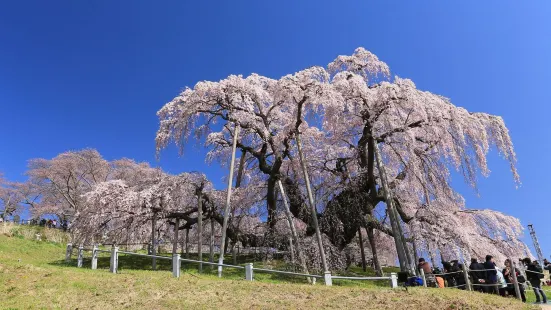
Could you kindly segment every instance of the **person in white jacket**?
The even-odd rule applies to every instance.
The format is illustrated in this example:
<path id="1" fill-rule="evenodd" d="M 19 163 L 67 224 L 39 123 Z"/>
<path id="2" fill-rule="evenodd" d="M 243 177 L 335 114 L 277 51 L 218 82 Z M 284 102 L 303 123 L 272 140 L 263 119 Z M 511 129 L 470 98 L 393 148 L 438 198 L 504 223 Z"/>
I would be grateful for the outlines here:
<path id="1" fill-rule="evenodd" d="M 505 295 L 507 287 L 507 284 L 504 276 L 500 269 L 496 266 L 495 268 L 497 273 L 497 282 L 499 293 L 499 294 L 504 297 L 507 295 Z"/>

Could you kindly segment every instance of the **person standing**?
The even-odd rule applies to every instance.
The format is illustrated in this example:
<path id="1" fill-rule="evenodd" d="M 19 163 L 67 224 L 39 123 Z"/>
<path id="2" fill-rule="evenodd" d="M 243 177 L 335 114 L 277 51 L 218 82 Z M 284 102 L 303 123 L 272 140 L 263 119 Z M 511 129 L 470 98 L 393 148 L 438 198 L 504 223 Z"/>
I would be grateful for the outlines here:
<path id="1" fill-rule="evenodd" d="M 505 268 L 503 271 L 503 276 L 504 276 L 507 283 L 507 288 L 508 294 L 512 296 L 516 296 L 515 287 L 515 277 L 513 276 L 513 272 L 515 273 L 517 280 L 518 285 L 520 292 L 521 298 L 523 302 L 526 302 L 526 298 L 524 288 L 524 286 L 519 283 L 518 280 L 521 275 L 521 274 L 518 269 L 512 266 L 512 263 L 508 258 L 505 262 Z"/>
<path id="2" fill-rule="evenodd" d="M 433 271 L 429 263 L 424 260 L 426 259 L 422 258 L 419 258 L 419 262 L 418 267 L 419 270 L 423 270 L 425 276 L 426 284 L 429 287 L 435 287 L 437 286 L 435 277 L 434 276 Z"/>
<path id="3" fill-rule="evenodd" d="M 478 262 L 476 258 L 471 258 L 471 263 L 469 267 L 470 273 L 471 279 L 472 277 L 472 283 L 475 291 L 483 292 L 483 293 L 487 292 L 487 287 L 485 286 L 486 282 L 486 278 L 487 278 L 485 269 L 483 264 L 479 263 Z"/>
<path id="4" fill-rule="evenodd" d="M 497 277 L 496 266 L 492 255 L 487 255 L 485 259 L 485 263 L 483 265 L 486 272 L 486 279 L 485 281 L 488 286 L 487 287 L 487 292 L 489 293 L 498 294 L 497 281 Z"/>
<path id="5" fill-rule="evenodd" d="M 523 261 L 527 268 L 526 272 L 527 278 L 531 285 L 535 294 L 536 298 L 536 303 L 543 301 L 544 304 L 547 303 L 547 298 L 545 293 L 541 287 L 541 281 L 544 277 L 543 270 L 539 264 L 536 261 L 532 262 L 530 258 L 526 257 Z"/>

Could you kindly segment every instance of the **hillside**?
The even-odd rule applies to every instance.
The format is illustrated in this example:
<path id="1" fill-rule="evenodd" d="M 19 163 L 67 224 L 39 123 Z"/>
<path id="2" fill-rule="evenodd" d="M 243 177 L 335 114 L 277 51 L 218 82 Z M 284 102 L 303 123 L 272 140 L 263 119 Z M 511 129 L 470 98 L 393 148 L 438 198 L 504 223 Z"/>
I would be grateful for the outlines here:
<path id="1" fill-rule="evenodd" d="M 515 300 L 450 289 L 411 289 L 407 292 L 402 289 L 392 290 L 388 288 L 369 285 L 357 286 L 336 285 L 332 287 L 321 285 L 296 284 L 259 277 L 256 282 L 246 282 L 236 275 L 224 280 L 208 274 L 198 274 L 191 269 L 183 270 L 181 278 L 175 280 L 168 271 L 133 270 L 121 268 L 120 274 L 111 274 L 105 269 L 91 270 L 87 263 L 84 269 L 66 265 L 62 262 L 65 249 L 64 243 L 31 240 L 35 232 L 17 233 L 10 229 L 0 227 L 0 309 L 52 308 L 71 309 L 97 309 L 130 308 L 162 309 L 166 308 L 181 309 L 213 308 L 222 309 L 283 309 L 287 308 L 304 309 L 452 309 L 534 309 Z M 41 234 L 59 238 L 56 233 L 45 230 Z"/>

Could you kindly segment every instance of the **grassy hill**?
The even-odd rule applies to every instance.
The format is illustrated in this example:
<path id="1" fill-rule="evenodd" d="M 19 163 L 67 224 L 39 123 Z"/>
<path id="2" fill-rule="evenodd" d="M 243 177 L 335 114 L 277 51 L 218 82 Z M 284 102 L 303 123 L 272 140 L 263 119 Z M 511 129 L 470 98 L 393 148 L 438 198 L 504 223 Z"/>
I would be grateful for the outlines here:
<path id="1" fill-rule="evenodd" d="M 34 309 L 38 308 L 83 309 L 143 308 L 148 309 L 288 309 L 447 309 L 538 309 L 511 299 L 450 289 L 431 289 L 417 288 L 408 290 L 388 288 L 386 283 L 378 286 L 372 283 L 357 285 L 346 282 L 335 282 L 333 287 L 327 287 L 322 284 L 289 283 L 288 279 L 275 278 L 269 275 L 255 273 L 255 282 L 246 282 L 240 273 L 226 271 L 223 280 L 211 273 L 198 274 L 193 266 L 183 270 L 180 279 L 172 278 L 168 265 L 161 265 L 160 271 L 136 270 L 132 268 L 146 268 L 150 260 L 142 261 L 121 256 L 120 274 L 110 274 L 107 269 L 108 265 L 107 258 L 100 259 L 99 270 L 89 269 L 89 262 L 85 262 L 85 268 L 75 268 L 76 264 L 66 264 L 62 261 L 65 251 L 64 236 L 55 230 L 40 229 L 43 241 L 33 241 L 37 228 L 0 226 L 0 309 Z"/>

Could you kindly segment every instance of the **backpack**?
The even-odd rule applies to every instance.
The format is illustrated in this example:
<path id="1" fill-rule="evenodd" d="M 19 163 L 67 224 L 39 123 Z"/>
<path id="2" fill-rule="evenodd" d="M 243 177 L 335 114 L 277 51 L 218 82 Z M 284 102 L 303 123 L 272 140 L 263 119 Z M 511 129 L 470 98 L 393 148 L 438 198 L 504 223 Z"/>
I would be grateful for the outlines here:
<path id="1" fill-rule="evenodd" d="M 423 286 L 423 280 L 421 278 L 417 277 L 411 277 L 408 279 L 407 286 Z"/>

